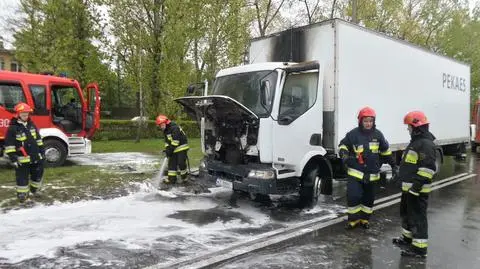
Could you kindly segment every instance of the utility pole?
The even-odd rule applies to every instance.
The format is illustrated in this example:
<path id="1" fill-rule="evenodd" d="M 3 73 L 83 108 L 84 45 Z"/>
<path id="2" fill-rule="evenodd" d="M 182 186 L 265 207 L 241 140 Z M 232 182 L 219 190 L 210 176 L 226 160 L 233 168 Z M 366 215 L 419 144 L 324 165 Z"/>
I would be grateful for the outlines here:
<path id="1" fill-rule="evenodd" d="M 143 50 L 140 50 L 139 57 L 139 98 L 140 114 L 140 118 L 138 122 L 138 126 L 136 139 L 135 141 L 136 143 L 140 142 L 143 124 L 144 122 L 144 113 L 143 96 L 142 77 L 142 58 Z"/>
<path id="2" fill-rule="evenodd" d="M 357 0 L 351 0 L 352 10 L 352 21 L 354 24 L 358 24 L 357 13 Z"/>

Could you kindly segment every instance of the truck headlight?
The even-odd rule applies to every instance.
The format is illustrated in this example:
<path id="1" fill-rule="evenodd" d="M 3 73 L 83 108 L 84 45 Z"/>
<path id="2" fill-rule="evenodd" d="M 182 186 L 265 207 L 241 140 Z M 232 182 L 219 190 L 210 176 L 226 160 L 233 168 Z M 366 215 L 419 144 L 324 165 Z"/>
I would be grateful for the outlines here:
<path id="1" fill-rule="evenodd" d="M 267 179 L 272 179 L 276 176 L 275 175 L 274 171 L 262 170 L 251 170 L 248 175 L 249 178 Z"/>

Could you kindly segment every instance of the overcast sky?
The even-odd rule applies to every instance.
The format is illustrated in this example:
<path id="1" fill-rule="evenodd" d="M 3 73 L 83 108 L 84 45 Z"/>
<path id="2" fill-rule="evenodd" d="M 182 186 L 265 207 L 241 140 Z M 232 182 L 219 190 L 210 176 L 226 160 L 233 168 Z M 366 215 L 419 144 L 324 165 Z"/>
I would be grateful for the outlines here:
<path id="1" fill-rule="evenodd" d="M 12 48 L 11 43 L 13 41 L 12 38 L 11 33 L 6 32 L 7 23 L 6 18 L 10 18 L 14 15 L 16 10 L 18 10 L 19 4 L 19 0 L 0 0 L 0 36 L 4 38 L 5 39 L 5 43 L 4 45 L 8 48 Z M 480 2 L 480 0 L 470 0 L 470 5 L 472 9 L 476 5 L 474 4 Z M 222 1 L 224 0 L 220 0 L 218 1 Z"/>

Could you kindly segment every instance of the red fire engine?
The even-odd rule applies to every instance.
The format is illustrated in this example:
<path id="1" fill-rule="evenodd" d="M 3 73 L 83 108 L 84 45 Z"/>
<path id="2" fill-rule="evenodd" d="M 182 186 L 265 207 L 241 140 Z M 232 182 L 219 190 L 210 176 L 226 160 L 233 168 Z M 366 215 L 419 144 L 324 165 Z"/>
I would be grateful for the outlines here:
<path id="1" fill-rule="evenodd" d="M 39 129 L 40 133 L 43 138 L 46 152 L 47 166 L 62 166 L 67 157 L 91 153 L 91 143 L 90 139 L 100 127 L 100 98 L 98 85 L 94 83 L 88 84 L 83 92 L 77 80 L 49 75 L 32 74 L 19 72 L 0 71 L 0 155 L 3 156 L 4 139 L 10 121 L 14 116 L 13 107 L 20 102 L 25 102 L 34 109 L 31 118 Z"/>

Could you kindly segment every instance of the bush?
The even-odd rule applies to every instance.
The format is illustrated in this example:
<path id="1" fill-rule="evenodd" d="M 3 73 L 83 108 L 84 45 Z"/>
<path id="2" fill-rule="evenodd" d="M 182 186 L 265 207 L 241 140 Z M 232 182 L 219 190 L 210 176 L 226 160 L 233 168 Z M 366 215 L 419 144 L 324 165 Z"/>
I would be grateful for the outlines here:
<path id="1" fill-rule="evenodd" d="M 137 135 L 137 130 L 138 122 L 127 120 L 101 120 L 100 125 L 100 129 L 94 134 L 93 140 L 122 140 L 135 139 Z M 153 120 L 147 120 L 142 130 L 141 137 L 142 139 L 149 138 L 163 138 L 163 132 L 160 131 Z M 180 125 L 185 132 L 188 138 L 196 138 L 200 137 L 200 133 L 199 126 L 196 122 L 192 121 L 176 121 L 176 123 Z"/>

